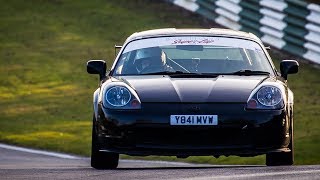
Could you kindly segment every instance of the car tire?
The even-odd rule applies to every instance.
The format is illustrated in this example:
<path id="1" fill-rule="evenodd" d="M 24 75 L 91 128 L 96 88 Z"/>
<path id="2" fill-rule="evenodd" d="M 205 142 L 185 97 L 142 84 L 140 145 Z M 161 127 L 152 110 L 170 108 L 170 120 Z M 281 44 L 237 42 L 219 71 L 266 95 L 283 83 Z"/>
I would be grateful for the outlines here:
<path id="1" fill-rule="evenodd" d="M 119 160 L 119 154 L 116 153 L 104 152 L 99 151 L 100 147 L 97 137 L 95 122 L 96 122 L 95 117 L 93 117 L 92 136 L 91 158 L 91 166 L 96 169 L 113 169 L 117 168 Z"/>
<path id="2" fill-rule="evenodd" d="M 288 152 L 275 152 L 267 154 L 266 155 L 266 165 L 269 166 L 288 166 L 293 165 L 294 161 L 294 143 L 293 124 L 293 120 L 291 120 L 290 135 L 290 142 L 288 148 L 292 151 Z"/>

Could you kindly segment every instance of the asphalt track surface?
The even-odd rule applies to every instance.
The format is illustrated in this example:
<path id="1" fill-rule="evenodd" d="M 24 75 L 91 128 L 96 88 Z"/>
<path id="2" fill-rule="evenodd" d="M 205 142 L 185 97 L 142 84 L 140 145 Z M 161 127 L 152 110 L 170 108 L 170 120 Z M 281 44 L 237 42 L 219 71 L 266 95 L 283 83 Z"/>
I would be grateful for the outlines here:
<path id="1" fill-rule="evenodd" d="M 176 179 L 174 180 L 185 179 L 203 180 L 212 179 L 291 179 L 303 179 L 307 180 L 314 179 L 320 180 L 320 165 L 292 166 L 271 167 L 261 166 L 248 166 L 230 165 L 226 166 L 218 165 L 194 164 L 173 162 L 157 161 L 127 160 L 120 160 L 119 168 L 115 170 L 96 170 L 90 167 L 90 159 L 86 158 L 50 152 L 22 148 L 0 144 L 0 179 L 5 180 L 28 179 L 32 180 L 37 179 L 90 179 L 105 179 L 109 180 L 128 179 Z"/>

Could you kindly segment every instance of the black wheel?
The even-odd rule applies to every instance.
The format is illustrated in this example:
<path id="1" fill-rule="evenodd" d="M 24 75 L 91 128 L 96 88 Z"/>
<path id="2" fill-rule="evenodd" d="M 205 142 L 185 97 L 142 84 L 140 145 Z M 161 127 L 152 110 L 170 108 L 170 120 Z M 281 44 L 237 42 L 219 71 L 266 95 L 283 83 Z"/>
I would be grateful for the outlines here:
<path id="1" fill-rule="evenodd" d="M 266 165 L 269 166 L 280 166 L 293 165 L 294 161 L 294 140 L 293 135 L 294 137 L 293 130 L 293 120 L 291 120 L 290 135 L 290 143 L 288 147 L 288 148 L 292 150 L 289 152 L 277 152 L 266 154 Z"/>
<path id="2" fill-rule="evenodd" d="M 119 160 L 119 154 L 116 153 L 104 152 L 99 151 L 100 147 L 99 146 L 99 142 L 98 142 L 95 124 L 96 121 L 94 116 L 93 118 L 92 135 L 92 139 L 91 158 L 91 166 L 96 169 L 113 169 L 117 168 Z"/>

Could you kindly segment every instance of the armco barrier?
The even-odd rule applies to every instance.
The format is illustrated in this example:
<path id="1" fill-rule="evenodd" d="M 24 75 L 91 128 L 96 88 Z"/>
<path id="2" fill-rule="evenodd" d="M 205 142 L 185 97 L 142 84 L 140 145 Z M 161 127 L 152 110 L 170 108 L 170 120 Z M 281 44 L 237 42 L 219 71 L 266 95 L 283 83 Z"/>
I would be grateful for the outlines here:
<path id="1" fill-rule="evenodd" d="M 261 38 L 263 42 L 279 49 L 284 50 L 292 54 L 300 56 L 315 63 L 320 64 L 320 5 L 311 3 L 301 0 L 165 0 L 167 1 L 203 16 L 208 19 L 212 20 L 221 25 L 233 29 L 240 30 L 254 33 Z"/>

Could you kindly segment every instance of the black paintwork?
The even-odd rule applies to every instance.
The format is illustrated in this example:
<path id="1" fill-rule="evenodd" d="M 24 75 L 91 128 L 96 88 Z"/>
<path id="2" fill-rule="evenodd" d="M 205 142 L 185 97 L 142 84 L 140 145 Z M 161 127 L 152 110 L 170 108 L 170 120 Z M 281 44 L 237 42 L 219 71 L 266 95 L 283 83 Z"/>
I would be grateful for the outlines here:
<path id="1" fill-rule="evenodd" d="M 240 102 L 245 103 L 254 88 L 263 81 L 277 81 L 273 78 L 268 78 L 268 76 L 235 76 L 221 75 L 214 78 L 194 78 L 187 76 L 187 78 L 176 78 L 165 75 L 154 75 L 150 76 L 128 76 L 118 77 L 113 81 L 118 81 L 125 80 L 125 82 L 137 91 L 142 102 L 157 102 L 161 103 L 168 102 L 191 103 L 197 103 L 216 102 L 225 103 Z"/>
<path id="2" fill-rule="evenodd" d="M 174 103 L 168 104 L 148 103 L 139 111 L 120 111 L 109 110 L 101 108 L 102 112 L 99 113 L 107 116 L 101 116 L 100 123 L 100 127 L 107 128 L 107 131 L 101 131 L 100 141 L 105 145 L 105 150 L 138 155 L 146 155 L 150 154 L 157 155 L 174 155 L 174 153 L 179 153 L 179 155 L 214 155 L 221 153 L 228 155 L 234 154 L 238 155 L 245 154 L 247 155 L 252 153 L 255 155 L 264 152 L 284 148 L 288 145 L 289 141 L 285 136 L 289 123 L 281 124 L 286 118 L 285 110 L 265 111 L 245 111 L 245 103 L 232 104 L 228 103 L 198 104 L 184 104 Z M 219 126 L 204 127 L 190 126 L 170 126 L 168 120 L 170 115 L 178 112 L 182 114 L 217 114 L 219 118 Z M 199 110 L 195 113 L 194 107 L 198 107 Z"/>

